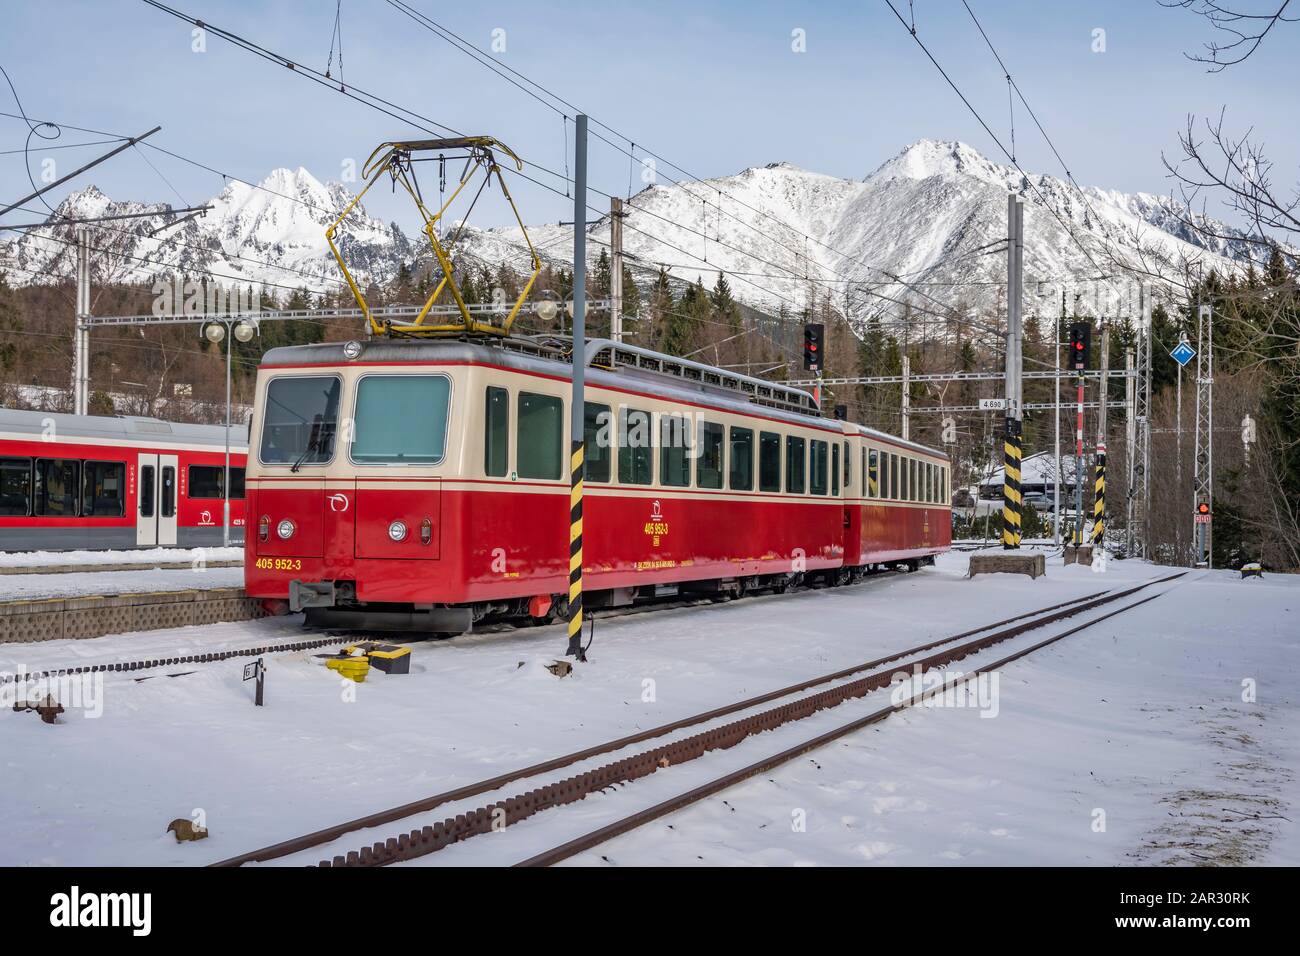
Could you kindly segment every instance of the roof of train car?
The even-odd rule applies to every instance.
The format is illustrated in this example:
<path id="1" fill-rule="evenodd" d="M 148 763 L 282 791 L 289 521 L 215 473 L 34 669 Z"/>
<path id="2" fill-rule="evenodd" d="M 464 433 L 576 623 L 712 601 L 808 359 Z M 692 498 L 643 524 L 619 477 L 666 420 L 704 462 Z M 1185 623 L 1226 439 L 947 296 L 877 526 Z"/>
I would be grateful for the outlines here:
<path id="1" fill-rule="evenodd" d="M 73 438 L 131 440 L 147 445 L 222 446 L 225 441 L 225 426 L 166 422 L 155 418 L 131 416 L 83 416 L 64 413 L 0 408 L 0 433 L 43 435 L 47 428 L 47 422 L 52 421 L 57 434 Z M 246 449 L 248 441 L 248 425 L 232 423 L 230 430 L 231 447 Z"/>
<path id="2" fill-rule="evenodd" d="M 261 368 L 292 367 L 302 365 L 342 365 L 377 363 L 403 363 L 435 360 L 439 362 L 488 363 L 509 368 L 568 378 L 569 362 L 492 345 L 444 339 L 379 340 L 362 341 L 363 352 L 355 359 L 348 359 L 343 352 L 343 342 L 283 346 L 266 351 L 262 359 Z M 585 378 L 591 385 L 627 388 L 633 384 L 651 394 L 694 402 L 705 400 L 711 405 L 739 412 L 761 412 L 764 416 L 793 424 L 810 425 L 839 433 L 845 424 L 859 434 L 935 457 L 948 458 L 945 452 L 858 424 L 810 416 L 749 401 L 738 393 L 655 372 L 620 367 L 616 372 L 589 366 Z"/>

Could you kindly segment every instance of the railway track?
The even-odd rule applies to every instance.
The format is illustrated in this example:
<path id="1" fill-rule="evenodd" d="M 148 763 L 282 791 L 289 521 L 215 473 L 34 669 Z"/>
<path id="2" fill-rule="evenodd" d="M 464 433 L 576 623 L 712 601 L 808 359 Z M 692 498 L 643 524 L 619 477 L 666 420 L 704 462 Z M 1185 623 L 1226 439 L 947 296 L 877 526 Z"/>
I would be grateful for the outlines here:
<path id="1" fill-rule="evenodd" d="M 0 673 L 0 684 L 11 682 L 23 683 L 60 677 L 99 673 L 125 673 L 180 665 L 213 663 L 244 657 L 255 657 L 269 654 L 301 651 L 354 642 L 358 638 L 334 635 L 326 638 L 270 644 L 247 648 L 238 648 L 187 655 L 83 665 L 20 673 Z"/>
<path id="2" fill-rule="evenodd" d="M 349 833 L 386 826 L 434 809 L 658 738 L 847 678 L 855 679 L 721 725 L 706 729 L 437 822 L 319 861 L 321 867 L 382 865 L 418 858 L 469 838 L 513 825 L 549 808 L 566 805 L 607 788 L 644 778 L 660 769 L 694 760 L 711 751 L 730 748 L 754 735 L 791 723 L 889 685 L 900 667 L 938 668 L 1026 633 L 1112 603 L 1153 586 L 1182 577 L 1182 572 L 1116 592 L 1094 593 L 926 643 L 540 763 L 291 839 L 212 864 L 219 867 L 269 861 L 331 844 Z M 523 865 L 549 865 L 680 808 L 885 717 L 933 693 L 944 692 L 946 685 L 902 705 L 889 706 L 774 756 L 525 861 Z M 965 681 L 1156 597 L 1159 593 L 1088 621 L 963 677 Z"/>

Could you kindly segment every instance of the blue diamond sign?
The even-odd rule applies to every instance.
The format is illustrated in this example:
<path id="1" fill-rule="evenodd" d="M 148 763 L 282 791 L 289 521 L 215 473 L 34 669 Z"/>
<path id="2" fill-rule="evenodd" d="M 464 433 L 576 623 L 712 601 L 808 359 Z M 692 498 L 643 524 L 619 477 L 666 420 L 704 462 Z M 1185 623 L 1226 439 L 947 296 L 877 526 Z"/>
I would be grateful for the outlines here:
<path id="1" fill-rule="evenodd" d="M 1197 353 L 1195 349 L 1186 341 L 1180 341 L 1170 354 L 1179 365 L 1185 367 Z"/>

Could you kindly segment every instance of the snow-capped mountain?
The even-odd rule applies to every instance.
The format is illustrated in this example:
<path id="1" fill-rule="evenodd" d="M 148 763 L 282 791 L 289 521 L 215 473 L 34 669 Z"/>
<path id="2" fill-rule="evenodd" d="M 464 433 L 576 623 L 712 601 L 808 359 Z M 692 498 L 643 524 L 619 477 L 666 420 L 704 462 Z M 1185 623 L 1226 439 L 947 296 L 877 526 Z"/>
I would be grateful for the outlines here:
<path id="1" fill-rule="evenodd" d="M 737 299 L 760 309 L 798 311 L 829 293 L 837 308 L 851 295 L 856 315 L 874 304 L 888 312 L 903 298 L 926 310 L 946 305 L 994 306 L 1004 292 L 1007 194 L 1013 190 L 1025 198 L 1025 294 L 1058 299 L 1063 286 L 1112 294 L 1141 280 L 1125 268 L 1172 275 L 1194 261 L 1204 268 L 1234 269 L 1247 260 L 1249 247 L 1236 239 L 1200 246 L 1167 197 L 1083 188 L 1043 174 L 1024 177 L 962 143 L 920 140 L 860 180 L 841 179 L 778 162 L 716 179 L 646 187 L 625 204 L 624 249 L 636 277 L 648 281 L 663 264 L 676 281 L 713 283 L 724 269 Z M 157 210 L 158 217 L 107 222 L 97 234 L 118 255 L 96 260 L 97 279 L 146 280 L 161 266 L 182 274 L 216 273 L 218 281 L 338 290 L 339 276 L 323 231 L 353 196 L 341 183 L 323 184 L 303 168 L 274 170 L 257 188 L 233 182 L 212 200 L 208 214 L 148 237 L 171 219 L 168 205 L 114 202 L 93 186 L 67 197 L 57 213 L 70 219 Z M 340 234 L 345 257 L 362 281 L 385 281 L 404 263 L 429 261 L 427 250 L 398 227 L 369 217 L 359 205 Z M 72 226 L 53 224 L 0 247 L 0 267 L 17 266 L 10 279 L 18 284 L 71 273 L 75 255 Z M 518 228 L 477 229 L 469 226 L 457 250 L 458 256 L 521 267 L 527 262 Z M 545 260 L 571 266 L 572 228 L 547 224 L 528 231 Z M 591 261 L 609 244 L 610 224 L 607 216 L 589 227 Z M 1215 231 L 1232 237 L 1232 228 L 1215 223 Z M 1120 276 L 1121 280 L 1094 281 L 1098 275 Z"/>
<path id="2" fill-rule="evenodd" d="M 213 207 L 202 216 L 165 230 L 160 228 L 176 219 L 170 205 L 111 200 L 93 185 L 69 196 L 58 206 L 51 226 L 31 231 L 0 249 L 0 268 L 15 266 L 14 282 L 22 283 L 75 274 L 75 226 L 57 223 L 62 219 L 81 219 L 156 211 L 156 217 L 110 221 L 95 226 L 94 246 L 110 250 L 110 254 L 92 256 L 96 281 L 150 281 L 164 268 L 176 274 L 203 280 L 209 273 L 218 283 L 293 288 L 305 285 L 310 291 L 337 290 L 340 277 L 323 232 L 354 196 L 340 183 L 323 184 L 300 166 L 297 170 L 277 169 L 256 186 L 234 181 L 204 205 Z M 384 281 L 394 275 L 403 261 L 411 261 L 416 254 L 410 240 L 396 224 L 386 224 L 367 215 L 359 204 L 339 231 L 338 243 L 347 261 L 363 278 Z"/>
<path id="3" fill-rule="evenodd" d="M 838 308 L 849 291 L 857 314 L 872 306 L 897 311 L 889 299 L 905 299 L 926 310 L 942 305 L 994 305 L 1005 292 L 1008 192 L 1018 192 L 1025 201 L 1025 294 L 1059 301 L 1062 288 L 1105 302 L 1135 293 L 1136 284 L 1156 274 L 1174 279 L 1192 261 L 1208 269 L 1233 270 L 1249 259 L 1249 247 L 1238 239 L 1218 241 L 1206 248 L 1181 220 L 1170 198 L 1083 188 L 1044 174 L 1024 177 L 1013 167 L 996 164 L 964 143 L 920 140 L 859 181 L 840 179 L 777 162 L 724 178 L 644 189 L 625 205 L 623 245 L 633 269 L 653 271 L 666 264 L 673 278 L 712 285 L 720 269 L 727 272 L 735 297 L 760 308 L 799 310 L 828 293 Z M 495 261 L 518 245 L 517 228 L 474 232 L 466 248 Z M 571 229 L 551 226 L 528 230 L 535 244 L 552 260 L 570 262 Z M 592 226 L 589 248 L 593 261 L 610 239 L 607 216 Z M 1215 232 L 1238 235 L 1231 227 L 1215 222 Z"/>

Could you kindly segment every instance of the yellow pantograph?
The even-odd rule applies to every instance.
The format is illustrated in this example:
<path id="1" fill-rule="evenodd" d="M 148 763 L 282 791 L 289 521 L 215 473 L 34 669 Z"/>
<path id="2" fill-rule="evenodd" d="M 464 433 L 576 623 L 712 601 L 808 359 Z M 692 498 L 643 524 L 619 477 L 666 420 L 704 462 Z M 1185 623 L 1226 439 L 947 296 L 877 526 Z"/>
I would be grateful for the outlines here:
<path id="1" fill-rule="evenodd" d="M 541 269 L 541 261 L 533 245 L 497 163 L 496 151 L 503 153 L 522 171 L 523 163 L 512 150 L 489 136 L 474 136 L 383 143 L 372 152 L 361 170 L 365 185 L 326 231 L 326 239 L 355 299 L 373 333 L 427 336 L 478 334 L 507 336 Z M 423 222 L 423 228 L 443 276 L 419 312 L 409 321 L 376 316 L 344 261 L 335 240 L 336 232 L 365 194 L 387 171 L 393 182 L 401 184 L 415 204 Z M 485 310 L 467 305 L 455 280 L 450 250 L 463 233 L 470 209 L 495 176 L 518 224 L 531 260 L 531 274 L 505 318 L 496 323 L 500 309 Z M 439 156 L 440 161 L 464 157 L 465 165 L 460 180 L 435 214 L 431 214 L 423 202 L 411 168 L 412 153 L 463 150 L 457 157 Z M 482 182 L 458 228 L 445 245 L 438 235 L 438 224 L 479 171 L 483 174 Z M 437 305 L 444 291 L 448 292 L 455 309 Z"/>

